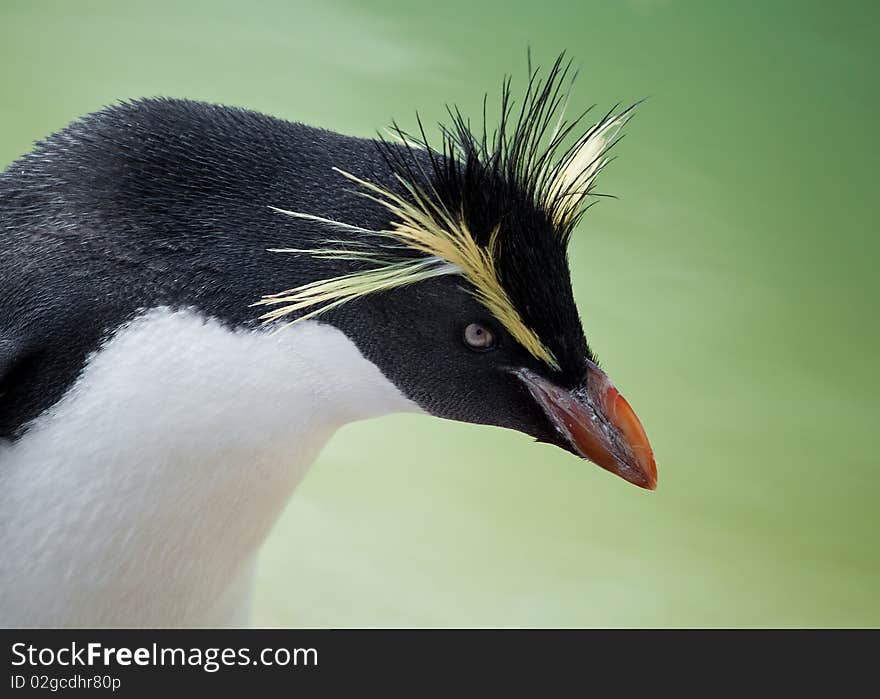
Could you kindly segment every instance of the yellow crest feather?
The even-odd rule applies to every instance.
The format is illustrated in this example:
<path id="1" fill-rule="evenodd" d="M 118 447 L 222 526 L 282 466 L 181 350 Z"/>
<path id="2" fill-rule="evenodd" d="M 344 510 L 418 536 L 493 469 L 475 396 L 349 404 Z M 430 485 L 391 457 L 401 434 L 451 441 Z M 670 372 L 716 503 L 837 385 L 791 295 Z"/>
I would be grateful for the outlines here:
<path id="1" fill-rule="evenodd" d="M 577 214 L 586 198 L 590 195 L 595 185 L 596 177 L 609 161 L 606 154 L 620 130 L 631 117 L 632 106 L 614 116 L 610 114 L 595 124 L 579 139 L 549 172 L 546 200 L 553 203 L 554 220 L 557 225 L 562 226 Z"/>
<path id="2" fill-rule="evenodd" d="M 378 147 L 398 183 L 389 189 L 334 167 L 336 171 L 359 187 L 359 194 L 383 206 L 391 215 L 389 228 L 376 231 L 310 214 L 269 207 L 277 212 L 342 232 L 344 240 L 328 240 L 314 249 L 280 249 L 275 252 L 308 254 L 321 259 L 361 262 L 365 269 L 265 296 L 255 304 L 271 307 L 261 318 L 268 323 L 294 316 L 292 322 L 310 319 L 352 300 L 444 275 L 461 275 L 472 287 L 471 293 L 531 355 L 560 371 L 560 362 L 531 326 L 546 328 L 548 324 L 526 301 L 519 306 L 530 323 L 526 324 L 512 297 L 519 303 L 535 284 L 544 282 L 527 253 L 537 241 L 532 236 L 553 236 L 536 246 L 546 258 L 547 268 L 558 271 L 566 262 L 564 249 L 592 194 L 597 176 L 609 161 L 607 154 L 636 105 L 609 112 L 568 147 L 564 147 L 586 112 L 569 122 L 564 116 L 577 71 L 565 89 L 571 63 L 561 54 L 543 79 L 529 64 L 529 81 L 520 110 L 513 111 L 509 78 L 502 85 L 500 126 L 489 135 L 484 107 L 482 135 L 476 135 L 458 109 L 450 109 L 451 126 L 441 128 L 441 147 L 432 149 L 419 120 L 419 136 L 413 137 L 394 125 L 390 133 L 400 146 L 379 138 Z M 558 288 L 555 296 L 568 318 L 574 302 L 567 288 Z M 557 350 L 576 345 L 583 330 L 572 325 L 558 329 L 572 339 Z M 498 265 L 506 272 L 510 264 L 510 289 L 502 285 Z M 421 150 L 429 160 L 426 173 L 415 154 Z M 547 280 L 549 293 L 560 280 L 558 273 Z"/>
<path id="3" fill-rule="evenodd" d="M 289 290 L 265 296 L 254 305 L 278 306 L 260 317 L 263 321 L 272 322 L 306 308 L 313 309 L 291 322 L 309 319 L 352 300 L 380 291 L 392 289 L 443 275 L 460 274 L 473 286 L 473 294 L 529 353 L 558 370 L 558 361 L 533 330 L 525 324 L 499 280 L 495 262 L 500 228 L 495 228 L 486 247 L 479 246 L 460 217 L 454 217 L 413 184 L 398 178 L 411 200 L 335 167 L 337 172 L 365 189 L 362 195 L 384 206 L 394 217 L 391 229 L 381 231 L 370 231 L 344 223 L 308 214 L 273 208 L 277 212 L 344 230 L 386 237 L 413 250 L 423 253 L 427 257 L 401 260 L 383 259 L 381 249 L 365 248 L 276 249 L 276 252 L 308 253 L 323 259 L 344 259 L 377 263 L 376 267 L 306 284 Z"/>

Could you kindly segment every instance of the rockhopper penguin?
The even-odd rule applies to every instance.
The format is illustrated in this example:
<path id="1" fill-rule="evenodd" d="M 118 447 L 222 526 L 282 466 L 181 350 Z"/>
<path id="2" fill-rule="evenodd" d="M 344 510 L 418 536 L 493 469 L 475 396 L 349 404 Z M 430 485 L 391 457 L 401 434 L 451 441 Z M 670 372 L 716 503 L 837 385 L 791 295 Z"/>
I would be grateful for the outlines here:
<path id="1" fill-rule="evenodd" d="M 657 474 L 649 442 L 635 414 L 599 367 L 585 338 L 572 294 L 566 252 L 569 237 L 593 197 L 594 182 L 632 109 L 613 110 L 591 125 L 563 117 L 571 71 L 560 57 L 546 74 L 531 70 L 524 98 L 513 102 L 509 80 L 503 85 L 499 127 L 474 131 L 455 108 L 438 142 L 394 128 L 395 138 L 359 139 L 235 108 L 164 98 L 121 103 L 85 117 L 44 140 L 0 176 L 0 626 L 206 626 L 247 624 L 254 557 L 293 490 L 328 438 L 347 422 L 403 410 L 514 429 L 588 459 L 641 487 L 654 489 Z"/>

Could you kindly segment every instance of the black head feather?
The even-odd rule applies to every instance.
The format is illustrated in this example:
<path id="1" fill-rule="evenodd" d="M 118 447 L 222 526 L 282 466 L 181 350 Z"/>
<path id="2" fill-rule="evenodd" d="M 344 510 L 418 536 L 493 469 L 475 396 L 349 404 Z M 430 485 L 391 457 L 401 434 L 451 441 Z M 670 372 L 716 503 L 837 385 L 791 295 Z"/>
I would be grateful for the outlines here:
<path id="1" fill-rule="evenodd" d="M 563 116 L 577 73 L 561 53 L 545 76 L 529 65 L 529 80 L 522 103 L 517 108 L 508 76 L 502 83 L 499 126 L 491 134 L 486 112 L 487 96 L 483 101 L 482 128 L 476 132 L 458 107 L 449 107 L 450 125 L 440 125 L 441 137 L 438 146 L 432 145 L 419 118 L 417 135 L 403 131 L 395 122 L 392 131 L 404 145 L 380 137 L 377 143 L 387 164 L 401 180 L 412 183 L 432 197 L 450 217 L 460 220 L 481 246 L 487 246 L 493 230 L 500 229 L 495 257 L 500 281 L 522 319 L 556 356 L 561 373 L 574 384 L 582 378 L 585 360 L 597 360 L 585 340 L 572 294 L 567 251 L 572 232 L 589 206 L 596 174 L 607 162 L 607 153 L 620 139 L 614 136 L 595 151 L 595 156 L 579 164 L 576 157 L 589 137 L 606 133 L 612 126 L 615 133 L 629 117 L 635 105 L 618 112 L 616 106 L 584 133 L 574 137 L 591 107 L 569 122 Z M 560 183 L 559 173 L 569 167 L 581 168 L 569 174 L 568 184 Z"/>

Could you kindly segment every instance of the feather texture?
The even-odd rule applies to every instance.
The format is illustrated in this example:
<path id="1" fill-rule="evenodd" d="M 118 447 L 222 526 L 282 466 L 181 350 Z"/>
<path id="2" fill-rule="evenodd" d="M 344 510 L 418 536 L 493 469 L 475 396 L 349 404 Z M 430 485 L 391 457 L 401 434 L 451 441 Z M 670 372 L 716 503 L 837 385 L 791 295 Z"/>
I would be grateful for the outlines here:
<path id="1" fill-rule="evenodd" d="M 578 325 L 568 282 L 566 248 L 572 232 L 589 203 L 599 173 L 609 162 L 608 152 L 619 139 L 620 128 L 630 119 L 635 104 L 620 111 L 613 109 L 578 137 L 574 132 L 589 110 L 570 122 L 564 117 L 576 74 L 560 54 L 545 78 L 529 66 L 529 81 L 521 107 L 515 111 L 508 77 L 503 83 L 499 127 L 489 136 L 484 100 L 482 133 L 476 134 L 457 108 L 450 108 L 451 126 L 441 126 L 442 141 L 438 150 L 432 147 L 419 120 L 419 135 L 409 134 L 394 124 L 390 132 L 397 142 L 379 138 L 377 146 L 394 176 L 394 189 L 333 168 L 359 188 L 357 192 L 387 209 L 391 221 L 386 230 L 374 230 L 312 214 L 271 207 L 278 213 L 309 221 L 342 234 L 345 240 L 330 240 L 315 249 L 277 248 L 276 252 L 303 253 L 324 259 L 342 259 L 366 263 L 362 270 L 266 295 L 255 304 L 272 307 L 261 317 L 265 322 L 305 320 L 360 297 L 445 275 L 459 274 L 469 283 L 472 292 L 524 349 L 556 371 L 562 363 L 545 336 L 556 327 Z M 569 355 L 577 355 L 579 340 L 562 341 Z"/>
<path id="2" fill-rule="evenodd" d="M 531 328 L 526 325 L 501 284 L 496 267 L 496 252 L 500 228 L 494 230 L 485 246 L 479 245 L 462 220 L 452 217 L 415 184 L 399 180 L 411 197 L 407 198 L 336 168 L 336 171 L 362 187 L 362 194 L 386 207 L 393 216 L 392 228 L 381 231 L 366 231 L 357 227 L 311 215 L 278 209 L 279 213 L 315 221 L 331 227 L 354 229 L 370 235 L 389 238 L 407 248 L 423 253 L 425 258 L 389 259 L 389 249 L 375 250 L 355 248 L 275 249 L 275 252 L 307 253 L 324 259 L 346 259 L 371 262 L 377 266 L 350 274 L 314 282 L 286 291 L 263 297 L 256 305 L 277 306 L 260 317 L 263 321 L 274 322 L 302 309 L 312 309 L 292 322 L 312 318 L 339 305 L 366 295 L 449 274 L 461 274 L 472 286 L 476 297 L 507 329 L 526 350 L 554 368 L 559 368 L 556 359 Z"/>

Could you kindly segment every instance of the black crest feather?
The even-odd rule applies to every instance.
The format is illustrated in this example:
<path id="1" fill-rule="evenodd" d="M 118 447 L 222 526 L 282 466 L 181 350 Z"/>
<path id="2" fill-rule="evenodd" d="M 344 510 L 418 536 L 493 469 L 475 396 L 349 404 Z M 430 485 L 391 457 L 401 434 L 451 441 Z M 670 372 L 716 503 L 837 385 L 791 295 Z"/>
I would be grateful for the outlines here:
<path id="1" fill-rule="evenodd" d="M 482 129 L 476 130 L 457 107 L 446 107 L 451 121 L 441 126 L 439 144 L 433 146 L 418 115 L 418 133 L 407 133 L 394 122 L 390 130 L 395 140 L 380 137 L 375 143 L 401 190 L 395 192 L 340 170 L 360 187 L 359 193 L 384 205 L 393 216 L 390 231 L 357 231 L 355 222 L 330 221 L 304 213 L 275 209 L 283 213 L 362 234 L 362 242 L 381 249 L 383 254 L 355 249 L 281 250 L 329 258 L 359 259 L 376 265 L 357 274 L 329 279 L 320 284 L 266 296 L 259 303 L 276 307 L 263 317 L 269 322 L 310 307 L 305 319 L 365 294 L 443 274 L 460 274 L 471 284 L 475 295 L 529 352 L 553 369 L 580 378 L 585 359 L 592 359 L 572 296 L 567 251 L 572 232 L 590 204 L 598 172 L 609 162 L 608 152 L 619 140 L 618 131 L 631 116 L 635 104 L 620 111 L 615 107 L 586 129 L 580 129 L 591 107 L 569 121 L 564 116 L 577 72 L 563 53 L 556 58 L 546 75 L 529 65 L 526 93 L 518 105 L 513 97 L 511 77 L 502 82 L 498 127 L 490 132 L 487 114 L 488 97 L 483 98 Z M 387 258 L 398 244 L 397 262 Z"/>

